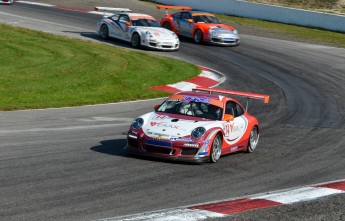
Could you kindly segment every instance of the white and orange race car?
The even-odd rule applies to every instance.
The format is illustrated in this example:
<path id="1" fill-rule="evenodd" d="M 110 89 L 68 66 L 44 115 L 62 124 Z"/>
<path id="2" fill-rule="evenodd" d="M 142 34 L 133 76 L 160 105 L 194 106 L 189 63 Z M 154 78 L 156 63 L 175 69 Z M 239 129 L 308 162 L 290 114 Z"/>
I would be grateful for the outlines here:
<path id="1" fill-rule="evenodd" d="M 176 6 L 158 5 L 157 8 L 166 10 L 166 14 L 161 20 L 161 26 L 167 29 L 172 31 L 181 36 L 193 38 L 196 43 L 203 43 L 203 42 L 212 44 L 228 46 L 236 46 L 240 44 L 240 37 L 238 31 L 233 27 L 222 23 L 212 14 L 207 12 L 199 11 L 193 11 L 192 8 L 185 6 Z M 178 9 L 182 11 L 171 14 L 168 11 L 168 9 Z"/>
<path id="2" fill-rule="evenodd" d="M 169 30 L 162 28 L 158 22 L 151 16 L 146 14 L 136 13 L 131 13 L 131 9 L 118 8 L 96 7 L 96 10 L 103 11 L 122 11 L 118 13 L 105 16 L 97 25 L 97 31 L 102 38 L 106 39 L 110 37 L 126 41 L 131 43 L 133 47 L 138 48 L 142 46 L 153 49 L 162 50 L 173 51 L 178 50 L 180 44 L 178 36 L 173 32 Z"/>
<path id="3" fill-rule="evenodd" d="M 257 119 L 248 113 L 244 107 L 236 100 L 224 95 L 233 95 L 242 96 L 255 99 L 262 99 L 265 103 L 269 103 L 269 96 L 266 95 L 212 88 L 203 88 L 199 87 L 192 91 L 176 93 L 167 98 L 162 104 L 155 106 L 155 111 L 142 115 L 134 120 L 128 132 L 127 139 L 127 149 L 134 153 L 156 157 L 180 160 L 200 162 L 204 161 L 217 162 L 222 155 L 228 154 L 241 151 L 252 152 L 256 149 L 259 139 L 259 124 Z"/>
<path id="4" fill-rule="evenodd" d="M 8 5 L 13 4 L 14 0 L 0 0 L 0 4 L 7 4 Z"/>

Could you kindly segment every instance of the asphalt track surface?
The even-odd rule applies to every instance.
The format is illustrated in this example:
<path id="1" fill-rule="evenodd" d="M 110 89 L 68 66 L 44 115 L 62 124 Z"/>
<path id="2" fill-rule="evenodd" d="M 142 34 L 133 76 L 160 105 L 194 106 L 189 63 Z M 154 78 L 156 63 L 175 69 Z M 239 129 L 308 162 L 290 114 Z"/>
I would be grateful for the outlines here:
<path id="1" fill-rule="evenodd" d="M 254 101 L 250 103 L 249 112 L 257 116 L 261 124 L 261 134 L 258 149 L 252 154 L 239 153 L 223 157 L 217 164 L 188 164 L 134 157 L 122 150 L 126 143 L 126 134 L 132 118 L 152 110 L 153 105 L 161 101 L 155 100 L 71 108 L 6 112 L 0 112 L 0 169 L 1 173 L 0 188 L 0 220 L 92 220 L 213 201 L 336 180 L 345 178 L 345 133 L 344 129 L 345 101 L 345 50 L 336 48 L 243 35 L 240 47 L 216 47 L 196 44 L 184 38 L 179 52 L 149 52 L 182 59 L 217 70 L 225 74 L 227 79 L 220 87 L 229 89 L 269 94 L 271 98 L 269 105 Z M 101 41 L 95 33 L 95 25 L 101 16 L 84 13 L 19 4 L 8 7 L 0 7 L 0 21 L 35 29 Z M 345 195 L 338 195 L 310 202 L 247 212 L 225 218 L 223 220 L 345 220 Z M 105 43 L 127 47 L 131 46 L 113 40 Z"/>

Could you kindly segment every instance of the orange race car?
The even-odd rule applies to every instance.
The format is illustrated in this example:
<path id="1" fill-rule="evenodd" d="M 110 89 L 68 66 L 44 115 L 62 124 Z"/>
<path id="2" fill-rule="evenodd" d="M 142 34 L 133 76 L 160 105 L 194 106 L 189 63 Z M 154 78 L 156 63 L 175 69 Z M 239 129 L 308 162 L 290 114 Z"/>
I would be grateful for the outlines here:
<path id="1" fill-rule="evenodd" d="M 231 26 L 222 23 L 212 14 L 207 12 L 197 11 L 193 11 L 192 8 L 185 6 L 174 6 L 158 5 L 157 8 L 166 10 L 166 14 L 161 21 L 161 26 L 174 32 L 179 35 L 188 37 L 193 38 L 196 43 L 208 43 L 221 45 L 234 46 L 239 45 L 240 41 L 240 37 L 238 31 Z M 178 9 L 182 11 L 171 14 L 168 11 L 168 9 Z"/>

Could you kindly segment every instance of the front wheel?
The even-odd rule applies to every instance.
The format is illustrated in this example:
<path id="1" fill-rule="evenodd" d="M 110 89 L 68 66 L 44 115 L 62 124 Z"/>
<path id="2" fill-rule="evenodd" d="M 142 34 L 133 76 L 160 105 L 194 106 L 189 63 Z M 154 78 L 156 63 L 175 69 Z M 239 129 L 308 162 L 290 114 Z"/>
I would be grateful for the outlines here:
<path id="1" fill-rule="evenodd" d="M 210 155 L 210 160 L 212 163 L 216 163 L 219 159 L 221 155 L 222 149 L 222 138 L 220 134 L 217 134 L 214 139 L 212 143 L 212 145 Z"/>
<path id="2" fill-rule="evenodd" d="M 134 33 L 132 36 L 131 42 L 133 47 L 135 48 L 139 48 L 140 46 L 140 37 L 138 33 Z"/>
<path id="3" fill-rule="evenodd" d="M 256 126 L 254 126 L 251 131 L 250 133 L 250 137 L 249 138 L 247 151 L 248 153 L 252 153 L 255 150 L 259 140 L 259 136 L 258 127 Z"/>
<path id="4" fill-rule="evenodd" d="M 201 30 L 197 29 L 199 30 L 196 30 L 194 37 L 194 41 L 199 44 L 201 44 L 203 41 L 203 32 L 202 34 Z"/>

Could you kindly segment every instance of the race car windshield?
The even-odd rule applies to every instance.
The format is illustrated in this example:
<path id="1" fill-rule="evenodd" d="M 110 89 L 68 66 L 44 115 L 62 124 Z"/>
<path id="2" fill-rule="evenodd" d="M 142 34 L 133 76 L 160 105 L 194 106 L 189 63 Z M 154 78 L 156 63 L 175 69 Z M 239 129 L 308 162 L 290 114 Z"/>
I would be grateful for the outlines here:
<path id="1" fill-rule="evenodd" d="M 138 26 L 153 27 L 160 27 L 160 25 L 157 21 L 149 19 L 139 19 L 135 20 L 132 20 L 132 25 L 134 26 Z"/>
<path id="2" fill-rule="evenodd" d="M 213 16 L 203 15 L 196 15 L 198 16 L 193 16 L 193 21 L 196 23 L 206 23 L 219 24 L 221 23 L 217 18 Z"/>
<path id="3" fill-rule="evenodd" d="M 215 120 L 221 120 L 223 112 L 223 108 L 210 104 L 206 102 L 188 101 L 181 100 L 181 101 L 166 100 L 158 109 L 157 111 L 160 112 L 176 114 L 192 116 L 208 119 Z"/>

